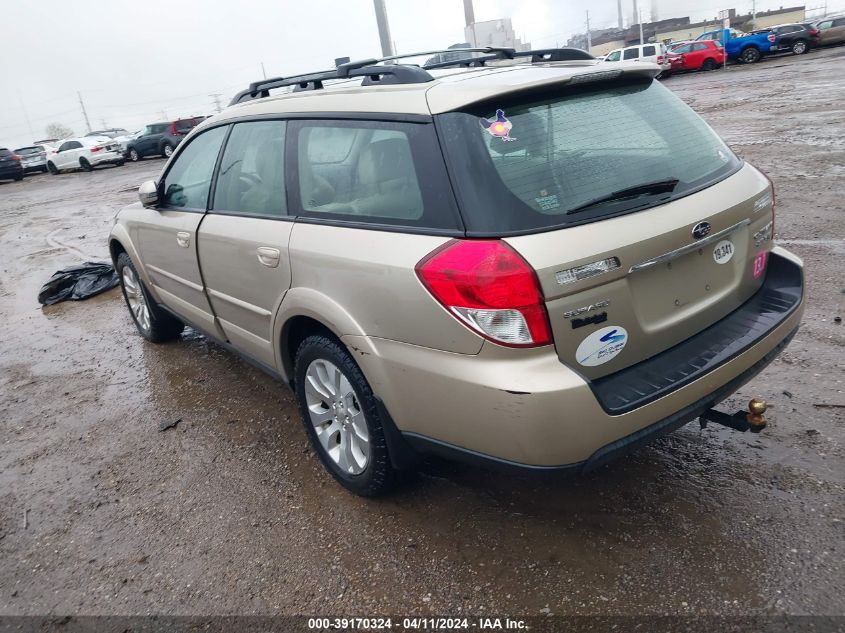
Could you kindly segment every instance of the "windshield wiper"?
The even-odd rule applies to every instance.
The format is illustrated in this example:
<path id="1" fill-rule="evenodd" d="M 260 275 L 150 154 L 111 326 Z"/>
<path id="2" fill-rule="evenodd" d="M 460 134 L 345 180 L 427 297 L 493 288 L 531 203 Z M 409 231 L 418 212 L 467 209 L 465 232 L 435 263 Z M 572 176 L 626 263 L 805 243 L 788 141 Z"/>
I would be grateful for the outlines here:
<path id="1" fill-rule="evenodd" d="M 586 210 L 604 203 L 628 199 L 644 195 L 654 195 L 662 193 L 671 193 L 679 182 L 679 179 L 673 178 L 641 184 L 618 190 L 592 200 L 567 211 L 567 214 L 571 214 Z"/>

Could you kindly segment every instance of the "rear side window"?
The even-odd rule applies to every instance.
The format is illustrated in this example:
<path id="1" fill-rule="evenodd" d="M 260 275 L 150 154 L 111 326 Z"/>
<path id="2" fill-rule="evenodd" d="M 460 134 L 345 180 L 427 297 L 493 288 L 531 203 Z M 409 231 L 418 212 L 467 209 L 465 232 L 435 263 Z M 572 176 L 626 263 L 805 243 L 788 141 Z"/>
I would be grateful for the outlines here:
<path id="1" fill-rule="evenodd" d="M 281 217 L 287 214 L 284 180 L 285 121 L 258 121 L 235 124 L 226 145 L 221 162 L 215 190 L 213 209 L 237 214 Z"/>
<path id="2" fill-rule="evenodd" d="M 657 81 L 636 82 L 581 87 L 539 99 L 512 100 L 439 116 L 445 146 L 468 233 L 476 235 L 525 232 L 583 222 L 628 212 L 695 190 L 732 173 L 742 164 L 702 119 Z M 625 189 L 677 178 L 673 190 L 631 195 L 599 202 Z"/>
<path id="3" fill-rule="evenodd" d="M 432 125 L 394 122 L 358 121 L 304 121 L 289 124 L 296 139 L 292 151 L 295 155 L 299 203 L 302 215 L 317 218 L 434 229 L 456 230 L 460 228 L 442 157 Z"/>
<path id="4" fill-rule="evenodd" d="M 197 136 L 179 153 L 163 181 L 164 203 L 165 207 L 206 210 L 212 175 L 227 128 L 223 126 L 212 129 Z"/>
<path id="5" fill-rule="evenodd" d="M 623 59 L 627 60 L 639 58 L 639 48 L 631 48 L 624 51 Z"/>
<path id="6" fill-rule="evenodd" d="M 645 46 L 643 49 L 643 56 L 653 56 L 656 54 L 656 50 L 654 46 Z"/>

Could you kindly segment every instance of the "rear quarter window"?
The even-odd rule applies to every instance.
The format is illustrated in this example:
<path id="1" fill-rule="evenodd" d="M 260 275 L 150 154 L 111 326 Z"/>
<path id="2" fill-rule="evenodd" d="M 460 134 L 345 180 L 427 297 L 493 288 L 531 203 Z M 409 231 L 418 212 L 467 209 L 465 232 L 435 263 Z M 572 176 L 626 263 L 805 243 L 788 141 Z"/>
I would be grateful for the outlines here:
<path id="1" fill-rule="evenodd" d="M 354 121 L 327 121 L 291 121 L 288 134 L 293 137 L 290 163 L 295 164 L 296 186 L 294 196 L 298 203 L 297 215 L 332 222 L 337 221 L 454 232 L 462 229 L 433 125 L 400 122 Z"/>

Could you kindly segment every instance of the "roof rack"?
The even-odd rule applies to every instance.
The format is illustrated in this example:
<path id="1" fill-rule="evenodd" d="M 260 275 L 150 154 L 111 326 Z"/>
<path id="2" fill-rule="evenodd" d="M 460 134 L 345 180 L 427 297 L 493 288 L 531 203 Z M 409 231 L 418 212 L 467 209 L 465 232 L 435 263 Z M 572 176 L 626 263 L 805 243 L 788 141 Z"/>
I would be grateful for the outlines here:
<path id="1" fill-rule="evenodd" d="M 494 53 L 480 57 L 468 57 L 450 61 L 438 62 L 431 64 L 426 64 L 422 67 L 427 70 L 453 67 L 473 67 L 486 66 L 487 62 L 505 59 L 530 58 L 532 63 L 567 61 L 594 60 L 594 56 L 583 50 L 575 48 L 549 48 L 524 51 L 516 51 L 512 49 L 492 49 Z M 450 53 L 470 51 L 474 49 L 450 49 Z"/>
<path id="2" fill-rule="evenodd" d="M 532 63 L 547 61 L 586 60 L 595 58 L 581 49 L 564 48 L 518 51 L 512 48 L 485 47 L 478 48 L 444 49 L 353 61 L 338 65 L 335 69 L 290 76 L 267 79 L 251 83 L 249 87 L 235 95 L 229 105 L 269 96 L 269 90 L 292 86 L 294 92 L 323 89 L 325 81 L 363 77 L 362 85 L 426 83 L 435 79 L 426 70 L 459 66 L 465 67 L 484 66 L 489 61 L 530 57 Z M 470 57 L 420 66 L 416 65 L 390 63 L 401 59 L 447 53 L 483 53 L 478 57 Z"/>

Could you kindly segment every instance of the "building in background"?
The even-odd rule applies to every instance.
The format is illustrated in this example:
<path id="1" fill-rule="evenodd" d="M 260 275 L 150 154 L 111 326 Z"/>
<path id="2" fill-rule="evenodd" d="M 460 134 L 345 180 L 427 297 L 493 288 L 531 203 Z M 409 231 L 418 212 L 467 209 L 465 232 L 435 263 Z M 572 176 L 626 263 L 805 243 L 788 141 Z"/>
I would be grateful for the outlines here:
<path id="1" fill-rule="evenodd" d="M 481 22 L 472 22 L 465 27 L 465 39 L 474 47 L 506 47 L 521 51 L 530 49 L 530 43 L 524 43 L 515 35 L 510 17 L 500 19 Z"/>
<path id="2" fill-rule="evenodd" d="M 643 23 L 642 28 L 644 42 L 667 42 L 695 39 L 698 35 L 721 27 L 721 22 L 718 18 L 694 23 L 687 16 Z M 737 15 L 735 9 L 730 10 L 731 26 L 741 31 L 770 27 L 779 24 L 804 22 L 806 14 L 806 6 L 797 6 L 756 13 L 756 19 L 752 20 L 752 14 Z M 616 28 L 590 31 L 592 47 L 588 51 L 595 55 L 604 55 L 615 49 L 640 44 L 639 24 L 634 23 L 625 28 Z M 567 45 L 587 50 L 587 37 L 584 33 L 574 35 L 567 41 Z M 656 3 L 652 3 L 652 11 L 656 12 Z"/>

